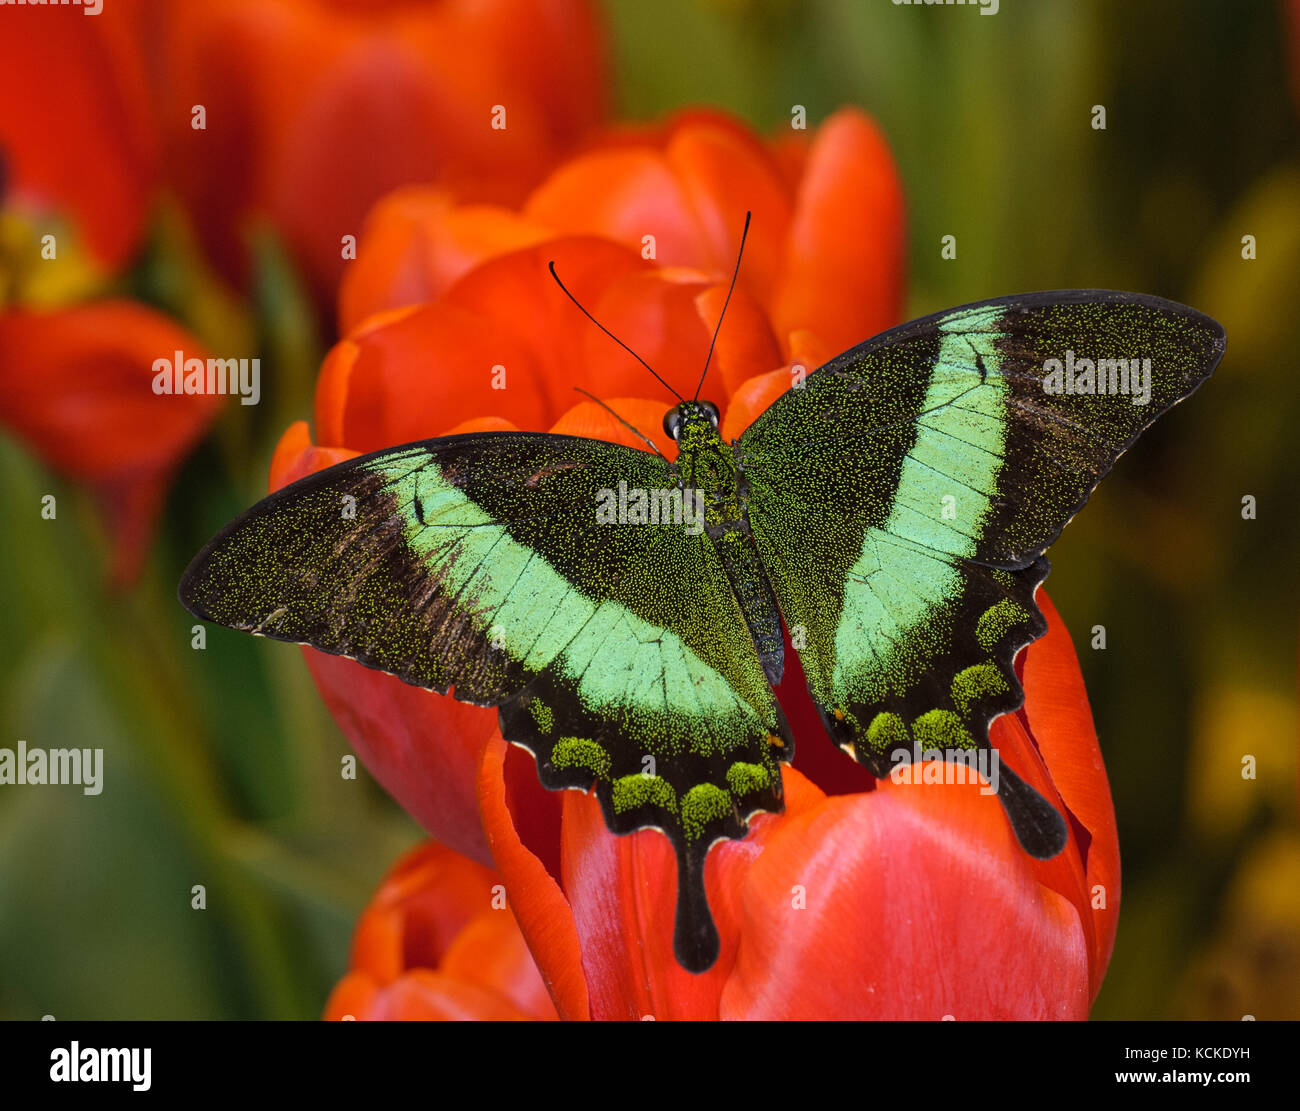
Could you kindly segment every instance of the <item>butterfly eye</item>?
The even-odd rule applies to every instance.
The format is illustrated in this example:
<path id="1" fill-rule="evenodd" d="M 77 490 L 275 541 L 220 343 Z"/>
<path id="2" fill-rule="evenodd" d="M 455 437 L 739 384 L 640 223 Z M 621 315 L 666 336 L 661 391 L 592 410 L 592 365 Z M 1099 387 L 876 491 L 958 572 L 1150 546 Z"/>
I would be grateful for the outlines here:
<path id="1" fill-rule="evenodd" d="M 679 433 L 682 421 L 682 415 L 677 407 L 666 412 L 663 421 L 663 427 L 665 432 L 672 440 L 676 441 Z"/>
<path id="2" fill-rule="evenodd" d="M 719 424 L 719 412 L 715 404 L 709 401 L 703 401 L 699 403 L 709 418 L 715 430 Z"/>

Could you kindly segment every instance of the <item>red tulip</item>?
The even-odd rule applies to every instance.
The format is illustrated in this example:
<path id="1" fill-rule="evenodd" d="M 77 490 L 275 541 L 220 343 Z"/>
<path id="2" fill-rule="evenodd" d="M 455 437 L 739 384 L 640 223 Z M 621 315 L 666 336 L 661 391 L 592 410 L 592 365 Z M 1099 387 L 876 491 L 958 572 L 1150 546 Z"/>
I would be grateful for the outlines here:
<path id="1" fill-rule="evenodd" d="M 223 0 L 217 3 L 175 3 L 168 12 L 169 146 L 179 186 L 210 254 L 232 281 L 244 283 L 244 234 L 255 219 L 268 220 L 290 245 L 320 295 L 329 298 L 344 267 L 342 236 L 359 234 L 366 211 L 380 196 L 404 184 L 435 183 L 467 198 L 514 202 L 603 115 L 606 78 L 601 31 L 587 0 L 446 0 L 425 4 L 346 4 L 325 0 Z M 194 106 L 205 109 L 204 130 L 193 128 Z"/>
<path id="2" fill-rule="evenodd" d="M 509 908 L 505 904 L 498 875 L 431 842 L 404 855 L 390 871 L 357 924 L 349 971 L 333 991 L 324 1011 L 327 1019 L 555 1019 L 555 1008 Z"/>
<path id="3" fill-rule="evenodd" d="M 407 190 L 384 200 L 371 213 L 356 264 L 346 272 L 339 313 L 345 330 L 376 311 L 437 299 L 460 277 L 488 258 L 561 233 L 598 235 L 623 243 L 661 267 L 683 267 L 718 276 L 732 272 L 746 210 L 754 214 L 739 285 L 768 316 L 767 332 L 787 357 L 799 350 L 833 355 L 897 322 L 902 306 L 904 254 L 903 197 L 892 158 L 875 124 L 860 111 L 844 108 L 807 139 L 801 131 L 777 143 L 765 143 L 732 118 L 712 112 L 686 111 L 661 127 L 611 135 L 600 146 L 559 166 L 516 211 L 487 205 L 457 206 L 434 190 Z"/>
<path id="4" fill-rule="evenodd" d="M 186 357 L 207 358 L 192 337 L 169 318 L 145 306 L 125 300 L 108 300 L 50 312 L 15 310 L 0 314 L 0 420 L 54 470 L 89 487 L 96 495 L 114 541 L 113 581 L 120 585 L 134 578 L 143 559 L 174 471 L 208 427 L 225 398 L 221 396 L 155 394 L 153 362 L 182 350 Z"/>
<path id="5" fill-rule="evenodd" d="M 59 265 L 65 265 L 81 248 L 104 273 L 122 268 L 140 246 L 153 194 L 159 155 L 142 44 L 143 9 L 138 0 L 125 0 L 92 18 L 76 7 L 6 7 L 0 10 L 0 147 L 0 204 L 43 232 L 57 233 Z"/>

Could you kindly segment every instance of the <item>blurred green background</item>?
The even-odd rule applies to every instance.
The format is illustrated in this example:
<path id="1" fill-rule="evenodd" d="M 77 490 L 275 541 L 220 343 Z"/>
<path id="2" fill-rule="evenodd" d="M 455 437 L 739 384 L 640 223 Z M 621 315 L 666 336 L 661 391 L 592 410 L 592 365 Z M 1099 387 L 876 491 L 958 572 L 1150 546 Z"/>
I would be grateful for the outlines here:
<path id="1" fill-rule="evenodd" d="M 1191 303 L 1226 326 L 1229 352 L 1214 379 L 1127 454 L 1053 550 L 1049 590 L 1075 638 L 1110 776 L 1123 850 L 1123 907 L 1114 958 L 1094 1015 L 1099 1018 L 1300 1017 L 1300 836 L 1297 832 L 1297 429 L 1300 425 L 1300 107 L 1291 95 L 1283 14 L 1276 2 L 1003 0 L 999 14 L 896 7 L 887 0 L 611 0 L 619 116 L 652 117 L 678 106 L 714 102 L 773 132 L 803 104 L 813 125 L 843 103 L 859 103 L 881 122 L 899 161 L 910 214 L 909 316 L 1027 289 L 1094 286 L 1138 290 Z M 254 318 L 212 303 L 207 326 L 245 329 L 277 390 L 250 416 L 235 405 L 179 476 L 145 578 L 124 596 L 104 589 L 105 543 L 86 495 L 50 475 L 8 438 L 0 439 L 0 581 L 6 583 L 0 661 L 6 744 L 103 746 L 112 789 L 89 806 L 71 789 L 0 793 L 0 1018 L 314 1018 L 344 966 L 354 920 L 381 874 L 421 832 L 371 781 L 341 781 L 338 759 L 348 751 L 296 653 L 212 627 L 204 654 L 190 651 L 190 619 L 174 601 L 180 570 L 215 528 L 263 493 L 271 446 L 288 421 L 306 415 L 325 335 L 273 241 L 263 243 Z M 156 244 L 131 278 L 138 296 L 164 304 L 176 294 L 176 238 L 163 218 Z M 57 530 L 30 511 L 48 491 L 60 498 Z M 208 910 L 190 910 L 190 887 L 207 885 Z M 957 259 L 940 258 L 942 235 L 957 237 Z M 1241 779 L 1244 754 L 1257 757 L 1258 779 Z M 1258 259 L 1242 259 L 1242 235 L 1256 237 Z M 1242 496 L 1256 497 L 1258 519 L 1242 519 Z M 1091 127 L 1095 104 L 1106 106 L 1107 130 Z M 1095 625 L 1106 627 L 1105 651 L 1090 648 Z"/>

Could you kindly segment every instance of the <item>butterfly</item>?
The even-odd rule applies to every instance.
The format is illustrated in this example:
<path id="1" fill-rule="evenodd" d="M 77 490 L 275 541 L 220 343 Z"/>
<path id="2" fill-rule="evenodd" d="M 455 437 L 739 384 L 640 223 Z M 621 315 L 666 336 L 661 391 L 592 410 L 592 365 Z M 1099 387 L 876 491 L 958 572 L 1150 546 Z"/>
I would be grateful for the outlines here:
<path id="1" fill-rule="evenodd" d="M 1049 571 L 1044 554 L 1118 457 L 1155 418 L 1195 390 L 1214 370 L 1226 345 L 1222 327 L 1195 310 L 1148 295 L 1074 289 L 995 298 L 910 321 L 850 349 L 791 386 L 732 443 L 724 442 L 713 402 L 683 398 L 664 416 L 677 458 L 578 436 L 500 431 L 442 437 L 375 452 L 315 473 L 267 497 L 221 531 L 188 566 L 179 599 L 197 617 L 261 636 L 309 645 L 474 705 L 497 707 L 502 736 L 532 753 L 545 788 L 593 790 L 614 834 L 656 827 L 672 839 L 678 872 L 674 951 L 683 968 L 703 972 L 715 962 L 720 944 L 704 889 L 704 859 L 718 840 L 743 838 L 754 815 L 783 809 L 781 767 L 793 758 L 794 738 L 772 688 L 783 676 L 786 627 L 829 738 L 878 777 L 919 753 L 991 755 L 989 723 L 1024 702 L 1012 659 L 1047 628 L 1033 595 Z M 1064 817 L 1036 790 L 1002 764 L 996 792 L 1020 846 L 1035 859 L 1056 856 L 1068 841 Z"/>

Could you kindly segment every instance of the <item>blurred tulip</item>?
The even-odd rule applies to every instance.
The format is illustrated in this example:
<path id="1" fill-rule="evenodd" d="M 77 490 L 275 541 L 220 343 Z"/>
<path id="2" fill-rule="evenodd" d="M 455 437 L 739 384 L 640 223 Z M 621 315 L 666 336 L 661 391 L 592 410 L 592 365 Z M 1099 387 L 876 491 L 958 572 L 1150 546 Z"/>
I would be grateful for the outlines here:
<path id="1" fill-rule="evenodd" d="M 214 395 L 162 395 L 153 393 L 154 361 L 180 350 L 188 357 L 207 358 L 192 336 L 169 318 L 145 306 L 125 300 L 108 300 L 50 312 L 10 311 L 0 315 L 0 421 L 56 471 L 87 486 L 95 493 L 115 544 L 111 578 L 119 586 L 136 577 L 174 471 L 202 435 L 225 399 Z"/>
<path id="2" fill-rule="evenodd" d="M 540 973 L 501 894 L 498 875 L 430 841 L 406 854 L 394 865 L 359 920 L 354 937 L 349 971 L 336 987 L 325 1008 L 326 1019 L 386 1020 L 401 1019 L 555 1019 L 556 1013 Z"/>
<path id="3" fill-rule="evenodd" d="M 182 193 L 211 256 L 234 284 L 246 284 L 243 233 L 251 219 L 268 218 L 291 247 L 319 295 L 328 300 L 345 265 L 342 239 L 359 234 L 365 213 L 380 196 L 404 184 L 432 182 L 473 200 L 515 202 L 604 115 L 606 79 L 602 30 L 587 0 L 442 0 L 427 4 L 357 4 L 339 0 L 223 0 L 209 4 L 171 4 L 166 55 L 170 91 L 168 147 Z M 204 113 L 202 130 L 193 122 L 199 105 Z"/>
<path id="4" fill-rule="evenodd" d="M 121 587 L 137 576 L 174 471 L 220 410 L 221 397 L 157 396 L 151 390 L 153 361 L 179 350 L 199 358 L 201 345 L 187 329 L 153 309 L 125 299 L 100 300 L 140 254 L 159 183 L 159 140 L 147 72 L 147 8 L 137 0 L 126 0 L 89 19 L 79 7 L 7 7 L 0 10 L 0 140 L 0 351 L 0 420 L 52 469 L 92 489 L 113 540 L 111 581 Z"/>
<path id="5" fill-rule="evenodd" d="M 5 207 L 44 232 L 57 233 L 59 269 L 81 249 L 106 274 L 124 268 L 141 244 L 158 170 L 159 153 L 143 51 L 143 6 L 136 0 L 121 0 L 110 13 L 91 18 L 75 7 L 6 7 L 0 10 L 0 147 L 0 199 Z"/>

